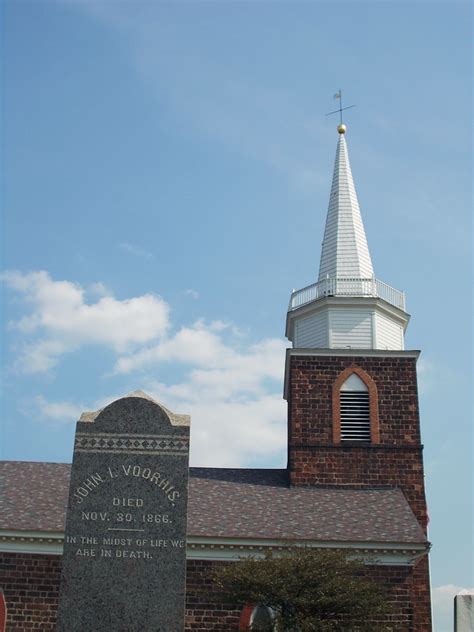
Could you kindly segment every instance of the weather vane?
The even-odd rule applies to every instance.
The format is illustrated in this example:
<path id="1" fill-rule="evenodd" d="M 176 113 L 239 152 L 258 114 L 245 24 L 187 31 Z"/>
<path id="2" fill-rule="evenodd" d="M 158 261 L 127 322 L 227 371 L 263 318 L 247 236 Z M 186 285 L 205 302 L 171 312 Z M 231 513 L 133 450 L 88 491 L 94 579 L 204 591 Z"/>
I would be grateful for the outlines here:
<path id="1" fill-rule="evenodd" d="M 346 126 L 343 124 L 342 113 L 345 110 L 355 107 L 355 105 L 351 105 L 349 106 L 343 107 L 342 103 L 342 91 L 341 89 L 334 95 L 334 99 L 339 99 L 339 109 L 326 114 L 326 116 L 339 113 L 340 117 L 340 123 L 338 127 L 338 132 L 342 134 L 346 132 Z"/>

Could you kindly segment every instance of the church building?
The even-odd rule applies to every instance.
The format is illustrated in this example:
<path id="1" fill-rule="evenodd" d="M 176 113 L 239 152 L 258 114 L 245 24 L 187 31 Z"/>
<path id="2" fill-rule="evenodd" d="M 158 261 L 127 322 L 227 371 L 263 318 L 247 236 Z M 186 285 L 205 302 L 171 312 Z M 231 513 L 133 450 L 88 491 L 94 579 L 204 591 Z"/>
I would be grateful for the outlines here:
<path id="1" fill-rule="evenodd" d="M 288 457 L 286 469 L 190 468 L 187 539 L 186 632 L 228 632 L 246 629 L 253 616 L 252 607 L 236 608 L 217 599 L 211 571 L 216 566 L 246 555 L 257 555 L 269 547 L 279 551 L 286 542 L 348 550 L 367 561 L 367 574 L 388 587 L 393 611 L 391 622 L 404 632 L 427 632 L 432 631 L 425 489 L 416 372 L 419 351 L 405 349 L 404 337 L 409 318 L 403 293 L 375 277 L 350 166 L 345 125 L 341 123 L 317 282 L 291 293 L 286 320 L 286 335 L 291 344 L 285 359 L 284 397 L 288 405 Z M 56 621 L 70 466 L 66 464 L 22 462 L 0 463 L 0 583 L 7 603 L 7 632 L 53 631 Z"/>

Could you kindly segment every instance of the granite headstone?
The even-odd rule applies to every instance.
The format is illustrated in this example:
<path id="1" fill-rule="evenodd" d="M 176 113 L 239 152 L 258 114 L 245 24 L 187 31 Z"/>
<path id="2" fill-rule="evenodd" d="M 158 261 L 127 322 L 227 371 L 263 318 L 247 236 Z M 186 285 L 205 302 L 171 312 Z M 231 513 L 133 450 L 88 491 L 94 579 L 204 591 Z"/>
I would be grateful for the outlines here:
<path id="1" fill-rule="evenodd" d="M 474 590 L 465 589 L 455 596 L 454 603 L 454 632 L 473 632 L 474 628 Z"/>
<path id="2" fill-rule="evenodd" d="M 174 414 L 139 391 L 111 404 L 97 413 L 84 413 L 77 425 L 67 513 L 57 630 L 63 632 L 182 632 L 184 628 L 187 498 L 190 416 Z"/>

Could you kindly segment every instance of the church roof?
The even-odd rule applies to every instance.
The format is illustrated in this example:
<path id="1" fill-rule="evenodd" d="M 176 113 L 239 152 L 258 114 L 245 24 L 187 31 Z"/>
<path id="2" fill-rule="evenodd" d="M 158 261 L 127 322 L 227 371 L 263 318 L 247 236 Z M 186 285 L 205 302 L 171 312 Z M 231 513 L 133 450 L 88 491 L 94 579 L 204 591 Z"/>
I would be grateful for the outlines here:
<path id="1" fill-rule="evenodd" d="M 331 190 L 320 262 L 319 281 L 328 278 L 354 277 L 359 278 L 371 278 L 374 274 L 366 237 L 352 175 L 345 138 L 345 134 L 340 132 L 337 149 Z"/>
<path id="2" fill-rule="evenodd" d="M 211 538 L 235 538 L 260 540 L 305 540 L 331 542 L 366 542 L 410 544 L 425 544 L 426 539 L 402 492 L 395 488 L 373 489 L 350 489 L 315 487 L 289 487 L 286 470 L 205 468 L 190 468 L 188 515 L 188 536 Z M 0 464 L 0 531 L 20 531 L 63 532 L 71 466 L 67 464 L 6 461 Z"/>

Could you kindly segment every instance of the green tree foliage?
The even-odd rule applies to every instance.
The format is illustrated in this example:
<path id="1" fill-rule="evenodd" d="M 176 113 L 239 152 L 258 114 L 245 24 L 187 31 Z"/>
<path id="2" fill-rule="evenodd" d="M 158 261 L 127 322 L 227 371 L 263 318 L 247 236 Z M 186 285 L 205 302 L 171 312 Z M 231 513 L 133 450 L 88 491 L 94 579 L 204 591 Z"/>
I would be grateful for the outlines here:
<path id="1" fill-rule="evenodd" d="M 382 587 L 365 577 L 364 566 L 361 562 L 350 558 L 342 551 L 294 547 L 276 555 L 268 551 L 263 558 L 245 558 L 236 563 L 229 564 L 216 571 L 215 580 L 219 587 L 234 604 L 261 604 L 272 609 L 276 614 L 275 630 L 297 632 L 368 631 L 373 632 L 394 631 L 396 626 L 383 623 L 389 613 L 386 594 Z"/>

